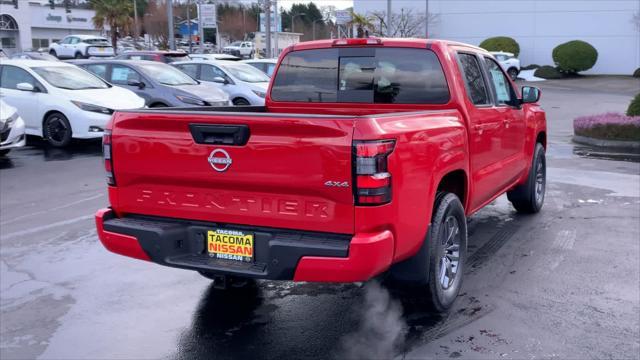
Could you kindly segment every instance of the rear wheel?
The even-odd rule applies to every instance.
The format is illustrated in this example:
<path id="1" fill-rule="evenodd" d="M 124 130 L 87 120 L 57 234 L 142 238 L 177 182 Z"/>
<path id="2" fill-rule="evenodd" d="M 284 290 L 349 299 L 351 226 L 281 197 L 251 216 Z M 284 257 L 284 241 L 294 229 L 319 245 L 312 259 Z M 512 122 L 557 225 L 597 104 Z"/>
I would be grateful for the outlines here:
<path id="1" fill-rule="evenodd" d="M 49 53 L 51 55 L 57 58 L 57 54 L 55 50 L 51 50 Z"/>
<path id="2" fill-rule="evenodd" d="M 536 213 L 540 211 L 544 203 L 546 188 L 546 163 L 545 150 L 541 143 L 537 143 L 535 149 L 532 163 L 527 180 L 524 184 L 518 186 L 507 193 L 508 198 L 519 213 Z"/>
<path id="3" fill-rule="evenodd" d="M 75 55 L 75 59 L 82 59 L 83 57 L 83 55 L 79 52 L 78 51 Z"/>
<path id="4" fill-rule="evenodd" d="M 445 312 L 452 306 L 461 288 L 464 266 L 466 260 L 467 236 L 466 218 L 462 204 L 455 194 L 440 192 L 436 196 L 431 225 L 420 251 L 414 257 L 394 266 L 390 273 L 391 278 L 425 300 L 435 310 L 439 312 Z"/>
<path id="5" fill-rule="evenodd" d="M 246 106 L 250 105 L 249 101 L 243 98 L 237 98 L 233 100 L 233 104 L 237 106 Z"/>
<path id="6" fill-rule="evenodd" d="M 46 117 L 43 123 L 43 136 L 53 147 L 64 147 L 68 145 L 72 138 L 72 129 L 68 120 L 62 113 L 52 113 Z"/>
<path id="7" fill-rule="evenodd" d="M 507 72 L 511 79 L 514 81 L 516 80 L 519 72 L 518 69 L 514 68 L 509 68 Z"/>

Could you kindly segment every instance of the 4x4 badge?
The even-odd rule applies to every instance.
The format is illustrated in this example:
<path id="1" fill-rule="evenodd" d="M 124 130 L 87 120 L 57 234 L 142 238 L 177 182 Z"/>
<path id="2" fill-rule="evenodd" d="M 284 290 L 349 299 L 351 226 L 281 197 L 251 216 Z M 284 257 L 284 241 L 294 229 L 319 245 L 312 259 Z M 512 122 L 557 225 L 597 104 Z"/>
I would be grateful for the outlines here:
<path id="1" fill-rule="evenodd" d="M 232 160 L 229 154 L 225 150 L 221 149 L 214 149 L 210 154 L 208 158 L 209 163 L 213 169 L 219 172 L 223 172 L 227 170 L 232 164 Z"/>

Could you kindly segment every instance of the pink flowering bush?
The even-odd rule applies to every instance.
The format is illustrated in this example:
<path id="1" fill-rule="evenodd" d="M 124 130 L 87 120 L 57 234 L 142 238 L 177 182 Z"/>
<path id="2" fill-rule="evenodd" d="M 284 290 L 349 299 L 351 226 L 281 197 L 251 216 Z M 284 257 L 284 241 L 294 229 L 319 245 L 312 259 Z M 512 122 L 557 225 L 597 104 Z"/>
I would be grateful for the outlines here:
<path id="1" fill-rule="evenodd" d="M 600 139 L 623 140 L 633 140 L 640 141 L 640 116 L 629 116 L 619 113 L 605 113 L 596 115 L 582 116 L 575 119 L 573 124 L 575 135 L 591 137 Z"/>

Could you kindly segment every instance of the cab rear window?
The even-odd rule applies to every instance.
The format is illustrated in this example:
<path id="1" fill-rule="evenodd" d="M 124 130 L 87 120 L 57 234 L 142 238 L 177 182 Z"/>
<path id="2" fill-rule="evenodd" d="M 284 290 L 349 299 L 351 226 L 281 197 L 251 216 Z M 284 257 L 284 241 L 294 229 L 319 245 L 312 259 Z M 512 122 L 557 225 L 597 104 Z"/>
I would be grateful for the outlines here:
<path id="1" fill-rule="evenodd" d="M 383 48 L 335 48 L 298 51 L 289 53 L 283 60 L 274 80 L 271 97 L 275 101 L 300 102 L 375 103 L 422 104 L 443 104 L 449 101 L 450 95 L 441 64 L 433 51 L 425 49 Z"/>

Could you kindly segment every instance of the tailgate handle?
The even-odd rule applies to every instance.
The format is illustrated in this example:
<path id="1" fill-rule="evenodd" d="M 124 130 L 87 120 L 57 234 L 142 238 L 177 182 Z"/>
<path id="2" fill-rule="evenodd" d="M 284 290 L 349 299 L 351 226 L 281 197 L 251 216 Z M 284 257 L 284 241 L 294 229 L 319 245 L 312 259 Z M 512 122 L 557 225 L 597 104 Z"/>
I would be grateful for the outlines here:
<path id="1" fill-rule="evenodd" d="M 241 146 L 246 144 L 250 136 L 249 126 L 245 125 L 220 125 L 190 124 L 189 127 L 194 140 L 197 144 L 207 144 L 224 145 Z"/>

